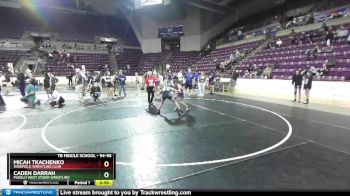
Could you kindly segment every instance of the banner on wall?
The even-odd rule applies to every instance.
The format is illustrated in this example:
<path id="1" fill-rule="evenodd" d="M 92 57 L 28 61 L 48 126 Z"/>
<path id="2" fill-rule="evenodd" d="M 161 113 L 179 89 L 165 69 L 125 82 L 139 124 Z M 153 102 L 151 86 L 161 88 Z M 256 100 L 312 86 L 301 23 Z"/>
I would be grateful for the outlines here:
<path id="1" fill-rule="evenodd" d="M 335 10 L 330 10 L 314 14 L 314 21 L 317 22 L 321 22 L 327 20 L 341 17 L 349 15 L 350 7 L 342 7 L 344 8 L 333 9 Z"/>

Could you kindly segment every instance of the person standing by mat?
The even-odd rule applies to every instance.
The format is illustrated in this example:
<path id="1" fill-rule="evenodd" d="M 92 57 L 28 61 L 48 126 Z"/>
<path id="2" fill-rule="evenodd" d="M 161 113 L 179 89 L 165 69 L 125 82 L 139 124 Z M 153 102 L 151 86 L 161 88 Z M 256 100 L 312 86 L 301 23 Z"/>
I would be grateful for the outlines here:
<path id="1" fill-rule="evenodd" d="M 6 106 L 5 102 L 1 94 L 1 84 L 0 87 L 0 108 L 2 106 Z"/>
<path id="2" fill-rule="evenodd" d="M 231 75 L 230 84 L 230 89 L 231 93 L 234 93 L 235 88 L 237 80 L 239 76 L 238 70 L 234 70 Z"/>
<path id="3" fill-rule="evenodd" d="M 117 97 L 118 96 L 116 92 L 116 89 L 119 89 L 118 79 L 119 75 L 119 73 L 117 70 L 114 74 L 113 79 L 113 84 L 114 88 L 113 89 L 114 97 Z"/>
<path id="4" fill-rule="evenodd" d="M 304 88 L 306 99 L 304 103 L 304 104 L 308 104 L 309 103 L 310 91 L 311 90 L 313 77 L 311 72 L 309 72 L 311 71 L 307 72 L 305 77 L 304 80 Z"/>
<path id="5" fill-rule="evenodd" d="M 292 102 L 296 102 L 297 92 L 299 96 L 298 98 L 298 102 L 301 102 L 301 89 L 303 77 L 300 71 L 301 70 L 296 70 L 295 73 L 292 78 L 292 85 L 294 85 L 294 100 L 292 100 Z"/>
<path id="6" fill-rule="evenodd" d="M 107 71 L 106 74 L 105 80 L 106 84 L 107 92 L 106 90 L 107 99 L 109 100 L 113 99 L 114 93 L 114 88 L 112 82 L 112 76 L 111 76 L 109 71 Z"/>
<path id="7" fill-rule="evenodd" d="M 166 86 L 170 86 L 173 85 L 173 81 L 174 77 L 171 71 L 172 70 L 168 70 L 167 77 Z"/>
<path id="8" fill-rule="evenodd" d="M 201 72 L 200 76 L 199 74 L 198 85 L 198 95 L 199 97 L 203 97 L 205 93 L 205 88 L 207 80 L 207 78 L 204 72 Z"/>
<path id="9" fill-rule="evenodd" d="M 50 78 L 50 88 L 53 92 L 55 90 L 56 84 L 58 81 L 58 80 L 51 71 L 49 74 Z"/>
<path id="10" fill-rule="evenodd" d="M 145 81 L 148 97 L 148 101 L 149 105 L 152 105 L 153 103 L 155 88 L 155 84 L 157 79 L 154 75 L 153 76 L 151 71 L 148 71 L 146 77 Z"/>
<path id="11" fill-rule="evenodd" d="M 185 81 L 185 88 L 187 92 L 187 96 L 190 96 L 191 95 L 192 85 L 194 77 L 194 75 L 190 68 L 188 68 L 187 73 L 186 72 L 184 77 Z"/>
<path id="12" fill-rule="evenodd" d="M 137 72 L 135 72 L 135 76 L 136 88 L 136 96 L 137 96 L 141 95 L 140 86 L 140 78 Z"/>
<path id="13" fill-rule="evenodd" d="M 25 75 L 23 73 L 19 73 L 18 77 L 19 85 L 20 92 L 23 98 L 25 95 L 25 85 L 26 87 L 25 79 Z M 45 83 L 44 81 L 44 85 L 45 87 Z"/>
<path id="14" fill-rule="evenodd" d="M 214 92 L 214 88 L 215 78 L 215 74 L 212 72 L 211 72 L 208 77 L 208 87 L 209 85 L 210 94 L 213 94 Z"/>
<path id="15" fill-rule="evenodd" d="M 198 82 L 200 75 L 200 71 L 199 73 L 197 69 L 194 73 L 194 88 L 195 90 L 198 89 Z"/>
<path id="16" fill-rule="evenodd" d="M 153 71 L 153 75 L 156 79 L 155 82 L 155 86 L 154 91 L 157 92 L 158 92 L 160 84 L 160 78 L 157 72 L 155 71 Z M 156 96 L 158 99 L 157 95 L 156 93 Z"/>
<path id="17" fill-rule="evenodd" d="M 118 76 L 119 92 L 119 97 L 121 97 L 121 92 L 123 89 L 124 97 L 126 97 L 125 85 L 126 83 L 126 77 L 123 73 L 123 71 L 120 71 L 120 75 Z"/>
<path id="18" fill-rule="evenodd" d="M 49 99 L 50 93 L 49 94 L 50 89 L 50 85 L 51 87 L 50 83 L 51 83 L 50 75 L 49 73 L 45 73 L 44 78 L 44 83 L 43 81 L 44 85 L 44 89 L 46 92 Z"/>
<path id="19" fill-rule="evenodd" d="M 84 101 L 84 94 L 85 92 L 84 87 L 86 84 L 87 79 L 83 71 L 78 68 L 76 69 L 75 86 L 75 91 L 77 95 L 77 98 L 80 103 L 83 103 Z"/>

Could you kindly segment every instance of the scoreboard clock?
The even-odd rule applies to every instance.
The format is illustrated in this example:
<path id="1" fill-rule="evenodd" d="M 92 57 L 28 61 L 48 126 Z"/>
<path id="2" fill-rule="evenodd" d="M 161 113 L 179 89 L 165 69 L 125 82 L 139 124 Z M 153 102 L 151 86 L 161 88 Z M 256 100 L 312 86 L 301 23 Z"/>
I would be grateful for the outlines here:
<path id="1" fill-rule="evenodd" d="M 183 28 L 182 24 L 177 26 L 166 27 L 162 27 L 158 28 L 158 38 L 177 38 L 184 35 Z"/>

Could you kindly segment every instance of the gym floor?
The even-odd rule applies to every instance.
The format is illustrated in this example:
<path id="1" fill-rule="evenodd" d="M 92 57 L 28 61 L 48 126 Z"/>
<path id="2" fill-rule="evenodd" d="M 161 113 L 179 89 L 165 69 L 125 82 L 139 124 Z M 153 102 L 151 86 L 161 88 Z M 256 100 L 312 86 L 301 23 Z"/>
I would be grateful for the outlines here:
<path id="1" fill-rule="evenodd" d="M 9 186 L 6 180 L 6 152 L 115 152 L 117 156 L 117 176 L 115 188 L 149 188 L 246 190 L 350 190 L 350 115 L 345 115 L 309 109 L 302 106 L 297 107 L 221 95 L 207 95 L 203 98 L 190 98 L 186 100 L 192 111 L 180 118 L 174 110 L 174 104 L 166 100 L 160 116 L 146 112 L 148 105 L 146 95 L 134 96 L 135 92 L 129 89 L 127 98 L 96 105 L 89 103 L 82 105 L 76 101 L 73 92 L 61 93 L 67 100 L 64 108 L 52 108 L 44 103 L 36 109 L 24 108 L 24 104 L 20 102 L 18 94 L 4 97 L 7 106 L 0 114 L 0 186 L 4 188 Z M 44 101 L 46 94 L 37 95 Z M 160 102 L 155 100 L 154 105 L 159 106 Z"/>

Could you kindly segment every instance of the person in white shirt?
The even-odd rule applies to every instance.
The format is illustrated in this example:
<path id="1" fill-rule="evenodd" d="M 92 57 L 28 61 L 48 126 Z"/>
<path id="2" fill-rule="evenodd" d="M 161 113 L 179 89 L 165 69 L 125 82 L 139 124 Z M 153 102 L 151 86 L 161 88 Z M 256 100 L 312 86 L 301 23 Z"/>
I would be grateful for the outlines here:
<path id="1" fill-rule="evenodd" d="M 141 95 L 140 86 L 140 80 L 139 76 L 137 72 L 135 72 L 135 76 L 136 88 L 136 96 Z"/>
<path id="2" fill-rule="evenodd" d="M 342 38 L 347 37 L 349 33 L 347 29 L 342 26 L 337 30 L 337 36 L 338 38 Z"/>
<path id="3" fill-rule="evenodd" d="M 239 50 L 237 48 L 235 54 L 235 58 L 238 62 L 241 58 L 241 54 Z"/>
<path id="4" fill-rule="evenodd" d="M 229 60 L 231 63 L 234 62 L 234 55 L 232 53 L 229 58 Z"/>
<path id="5" fill-rule="evenodd" d="M 75 91 L 77 95 L 78 101 L 82 103 L 84 102 L 85 90 L 87 79 L 87 78 L 83 70 L 81 70 L 78 68 L 76 69 L 75 86 Z"/>
<path id="6" fill-rule="evenodd" d="M 277 47 L 281 47 L 282 45 L 282 40 L 279 38 L 276 43 Z"/>
<path id="7" fill-rule="evenodd" d="M 206 76 L 204 72 L 201 72 L 200 77 L 199 75 L 198 88 L 198 95 L 199 97 L 203 97 L 205 93 L 205 88 L 207 81 L 208 83 L 208 78 Z"/>
<path id="8" fill-rule="evenodd" d="M 49 104 L 53 107 L 57 105 L 58 105 L 59 109 L 60 108 L 64 106 L 65 99 L 55 90 L 50 90 Z"/>
<path id="9" fill-rule="evenodd" d="M 181 84 L 182 84 L 183 78 L 182 70 L 180 70 L 177 75 L 178 80 L 180 83 Z"/>

